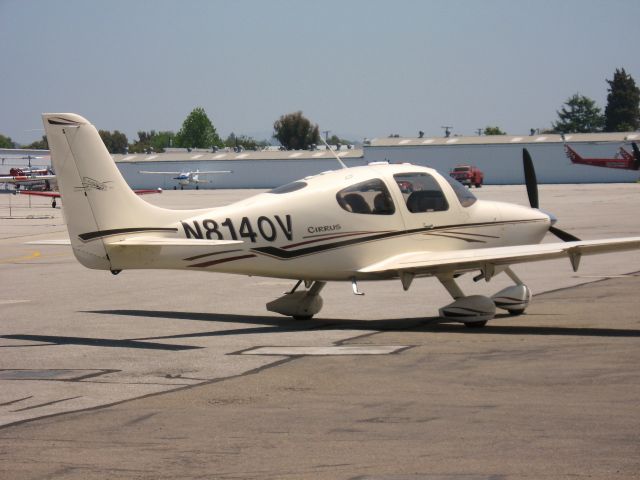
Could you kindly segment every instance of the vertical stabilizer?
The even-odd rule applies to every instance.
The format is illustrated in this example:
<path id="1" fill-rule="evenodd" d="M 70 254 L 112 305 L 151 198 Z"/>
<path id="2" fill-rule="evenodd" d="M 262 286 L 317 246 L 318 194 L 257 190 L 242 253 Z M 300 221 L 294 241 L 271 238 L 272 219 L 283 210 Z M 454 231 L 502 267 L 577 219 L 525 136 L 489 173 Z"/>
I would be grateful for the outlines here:
<path id="1" fill-rule="evenodd" d="M 95 127 L 79 115 L 64 113 L 60 114 L 43 114 L 43 121 L 51 152 L 51 156 L 63 202 L 63 211 L 75 256 L 85 267 L 97 269 L 111 269 L 110 260 L 104 245 L 104 240 L 123 233 L 168 230 L 164 228 L 176 218 L 175 212 L 153 206 L 141 199 L 131 190 L 119 171 Z"/>

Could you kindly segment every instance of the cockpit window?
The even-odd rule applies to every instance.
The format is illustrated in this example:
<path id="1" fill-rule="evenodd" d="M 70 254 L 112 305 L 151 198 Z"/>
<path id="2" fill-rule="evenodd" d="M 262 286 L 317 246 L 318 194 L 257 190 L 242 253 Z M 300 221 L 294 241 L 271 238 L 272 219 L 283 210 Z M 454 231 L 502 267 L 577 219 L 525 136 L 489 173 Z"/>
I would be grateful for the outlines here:
<path id="1" fill-rule="evenodd" d="M 395 174 L 394 177 L 402 193 L 409 211 L 415 213 L 442 211 L 448 210 L 449 206 L 445 196 L 436 180 L 432 176 L 425 173 L 405 173 L 403 174 Z"/>
<path id="2" fill-rule="evenodd" d="M 460 203 L 464 207 L 468 207 L 474 204 L 477 200 L 474 194 L 469 191 L 471 190 L 467 188 L 458 181 L 451 177 L 447 175 L 442 175 L 449 183 L 452 187 Z"/>
<path id="3" fill-rule="evenodd" d="M 278 187 L 271 190 L 266 193 L 283 194 L 288 193 L 299 190 L 306 187 L 308 183 L 301 181 L 296 181 Z"/>
<path id="4" fill-rule="evenodd" d="M 383 181 L 379 179 L 374 179 L 359 183 L 346 188 L 338 192 L 336 196 L 339 205 L 345 210 L 352 213 L 363 214 L 386 215 L 391 215 L 395 212 L 395 208 L 389 192 Z"/>

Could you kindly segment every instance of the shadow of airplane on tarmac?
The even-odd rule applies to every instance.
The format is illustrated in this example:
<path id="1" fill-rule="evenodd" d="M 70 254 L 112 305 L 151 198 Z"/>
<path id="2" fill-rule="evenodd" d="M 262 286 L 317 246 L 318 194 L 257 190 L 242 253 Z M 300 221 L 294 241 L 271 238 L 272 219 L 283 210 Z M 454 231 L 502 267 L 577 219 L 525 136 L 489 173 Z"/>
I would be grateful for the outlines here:
<path id="1" fill-rule="evenodd" d="M 317 318 L 300 322 L 287 317 L 256 316 L 177 311 L 135 310 L 99 310 L 82 312 L 118 316 L 129 316 L 162 319 L 197 321 L 221 324 L 248 324 L 248 327 L 129 339 L 116 339 L 26 334 L 2 335 L 0 338 L 36 342 L 41 342 L 34 345 L 22 345 L 32 347 L 58 345 L 70 345 L 176 351 L 206 348 L 201 346 L 160 343 L 158 341 L 194 338 L 217 337 L 239 335 L 282 333 L 316 330 L 384 332 L 425 332 L 473 335 L 531 335 L 554 336 L 595 337 L 617 337 L 640 338 L 640 330 L 584 327 L 538 326 L 516 325 L 500 325 L 490 324 L 481 329 L 469 329 L 458 323 L 453 323 L 438 317 L 429 317 L 369 320 L 345 319 L 327 319 Z M 508 318 L 508 314 L 498 314 L 495 319 Z"/>
<path id="2" fill-rule="evenodd" d="M 446 333 L 481 335 L 524 335 L 598 337 L 640 337 L 640 330 L 628 329 L 595 328 L 513 325 L 500 325 L 490 324 L 481 329 L 469 329 L 459 323 L 454 323 L 438 317 L 428 317 L 372 320 L 334 319 L 315 318 L 311 320 L 300 321 L 285 317 L 256 316 L 176 311 L 132 310 L 100 310 L 90 312 L 101 314 L 202 321 L 207 322 L 258 325 L 262 326 L 159 336 L 133 339 L 139 341 L 237 335 L 292 332 L 310 330 L 360 330 L 386 332 L 384 331 L 396 332 L 400 331 Z M 507 314 L 497 314 L 495 319 L 514 318 Z"/>

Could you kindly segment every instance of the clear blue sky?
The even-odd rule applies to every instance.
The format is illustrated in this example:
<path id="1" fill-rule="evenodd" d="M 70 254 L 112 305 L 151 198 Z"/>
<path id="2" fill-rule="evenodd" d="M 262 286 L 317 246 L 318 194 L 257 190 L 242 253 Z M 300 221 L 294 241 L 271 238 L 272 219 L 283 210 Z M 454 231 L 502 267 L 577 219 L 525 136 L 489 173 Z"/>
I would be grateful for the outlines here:
<path id="1" fill-rule="evenodd" d="M 85 116 L 100 129 L 124 131 L 132 141 L 138 130 L 178 130 L 187 114 L 196 106 L 203 106 L 222 136 L 232 132 L 265 138 L 271 135 L 273 122 L 283 113 L 300 110 L 323 129 L 353 139 L 380 137 L 393 133 L 414 137 L 419 130 L 439 137 L 442 125 L 453 125 L 455 134 L 474 134 L 475 129 L 493 124 L 512 134 L 528 133 L 530 128 L 548 128 L 565 100 L 577 91 L 594 99 L 604 110 L 607 84 L 616 67 L 624 67 L 640 85 L 640 0 L 475 1 L 275 0 L 204 1 L 78 0 L 0 0 L 0 132 L 23 144 L 42 137 L 41 112 L 74 112 Z"/>

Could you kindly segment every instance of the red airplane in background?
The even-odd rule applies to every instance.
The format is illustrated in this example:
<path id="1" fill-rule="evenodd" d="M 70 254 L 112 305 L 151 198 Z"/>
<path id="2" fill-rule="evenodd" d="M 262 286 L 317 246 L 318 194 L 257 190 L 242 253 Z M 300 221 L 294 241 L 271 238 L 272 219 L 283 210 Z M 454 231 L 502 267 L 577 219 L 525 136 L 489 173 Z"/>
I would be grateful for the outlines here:
<path id="1" fill-rule="evenodd" d="M 56 200 L 62 197 L 60 193 L 56 191 L 42 191 L 24 190 L 20 190 L 19 193 L 25 195 L 41 196 L 45 197 L 52 198 L 52 208 L 55 208 L 57 204 Z M 138 195 L 162 193 L 161 187 L 156 189 L 145 189 L 133 190 Z"/>
<path id="2" fill-rule="evenodd" d="M 16 189 L 18 189 L 22 186 L 39 186 L 45 190 L 49 190 L 52 188 L 51 183 L 56 178 L 52 171 L 46 168 L 34 169 L 30 168 L 26 169 L 16 168 L 11 168 L 9 174 L 10 175 L 0 176 L 0 183 L 10 183 L 15 185 Z"/>
<path id="3" fill-rule="evenodd" d="M 631 170 L 640 170 L 640 151 L 634 141 L 632 144 L 633 154 L 630 153 L 620 146 L 619 153 L 613 158 L 583 158 L 567 144 L 565 144 L 565 151 L 567 156 L 573 164 L 580 164 L 608 168 Z"/>

